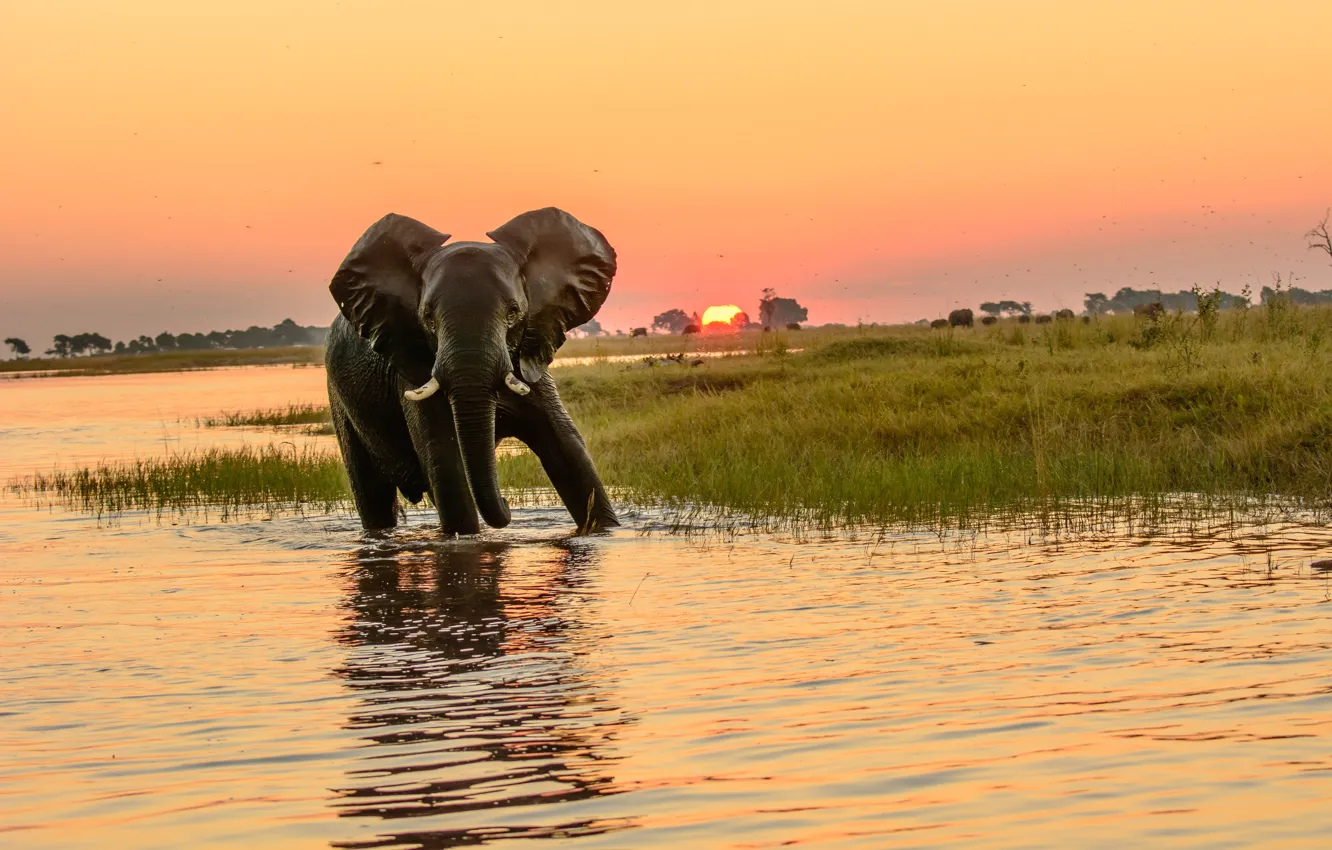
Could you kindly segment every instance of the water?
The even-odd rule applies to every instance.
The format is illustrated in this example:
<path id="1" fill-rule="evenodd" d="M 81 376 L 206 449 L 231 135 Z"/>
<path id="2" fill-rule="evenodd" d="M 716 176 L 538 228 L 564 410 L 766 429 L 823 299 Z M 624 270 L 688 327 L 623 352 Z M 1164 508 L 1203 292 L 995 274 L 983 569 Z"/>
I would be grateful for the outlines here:
<path id="1" fill-rule="evenodd" d="M 575 539 L 562 509 L 516 508 L 512 527 L 469 540 L 437 540 L 424 513 L 392 535 L 364 536 L 348 515 L 176 526 L 131 514 L 110 525 L 59 510 L 37 512 L 9 496 L 0 506 L 0 844 L 6 847 L 338 846 L 383 847 L 519 846 L 532 837 L 591 847 L 874 847 L 947 843 L 969 846 L 1323 846 L 1332 822 L 1332 577 L 1309 565 L 1332 549 L 1332 534 L 1290 521 L 1252 529 L 1217 519 L 1206 534 L 1182 529 L 1154 537 L 1111 525 L 1062 539 L 1017 525 L 986 535 L 683 536 L 667 534 L 659 512 L 630 508 L 615 534 Z M 194 428 L 194 416 L 320 399 L 319 370 L 251 369 L 206 373 L 19 381 L 0 385 L 4 473 L 202 445 L 292 437 Z"/>

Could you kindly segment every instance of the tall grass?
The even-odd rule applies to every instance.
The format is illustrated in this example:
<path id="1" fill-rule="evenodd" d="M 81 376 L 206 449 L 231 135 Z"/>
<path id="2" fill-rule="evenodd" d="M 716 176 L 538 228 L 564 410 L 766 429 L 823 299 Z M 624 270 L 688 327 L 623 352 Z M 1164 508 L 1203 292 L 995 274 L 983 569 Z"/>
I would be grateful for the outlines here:
<path id="1" fill-rule="evenodd" d="M 220 448 L 121 462 L 105 462 L 92 467 L 39 473 L 11 482 L 11 490 L 40 504 L 54 503 L 102 517 L 130 510 L 149 510 L 159 515 L 216 515 L 221 519 L 264 513 L 331 511 L 349 506 L 350 491 L 343 466 L 337 453 L 308 448 L 299 450 L 290 443 L 260 447 Z"/>
<path id="2" fill-rule="evenodd" d="M 283 426 L 331 423 L 331 418 L 328 405 L 308 404 L 291 404 L 284 408 L 244 411 L 224 412 L 217 415 L 196 420 L 197 425 L 210 428 L 223 427 L 279 427 Z"/>
<path id="3" fill-rule="evenodd" d="M 943 332 L 909 328 L 865 332 L 789 358 L 752 358 L 710 362 L 688 374 L 587 368 L 560 374 L 562 391 L 606 479 L 650 501 L 723 505 L 755 515 L 820 524 L 887 521 L 950 522 L 1009 508 L 1115 502 L 1193 493 L 1213 503 L 1248 504 L 1274 496 L 1323 507 L 1332 499 L 1332 363 L 1320 342 L 1332 327 L 1332 310 L 1276 308 L 1224 313 L 1204 341 L 1196 316 L 1169 316 L 1153 321 L 1122 317 L 1034 326 L 1013 323 Z M 506 479 L 526 486 L 538 482 L 542 473 L 531 457 L 503 458 Z"/>
<path id="4" fill-rule="evenodd" d="M 793 355 L 774 334 L 748 356 L 638 370 L 608 362 L 560 369 L 556 379 L 606 481 L 623 499 L 671 506 L 684 513 L 706 506 L 772 523 L 806 527 L 889 522 L 965 525 L 1018 511 L 1086 512 L 1132 505 L 1141 510 L 1188 501 L 1207 510 L 1286 505 L 1322 510 L 1332 506 L 1332 353 L 1322 342 L 1332 338 L 1332 310 L 1278 303 L 1208 317 L 1177 315 L 1148 320 L 1124 316 L 1035 326 L 1006 322 L 972 329 L 864 328 L 799 339 L 806 351 Z M 31 479 L 29 493 L 71 494 L 66 501 L 101 513 L 122 506 L 173 509 L 203 505 L 345 504 L 346 486 L 337 455 L 270 450 L 205 453 Z M 549 485 L 531 454 L 500 453 L 501 482 L 515 497 Z"/>

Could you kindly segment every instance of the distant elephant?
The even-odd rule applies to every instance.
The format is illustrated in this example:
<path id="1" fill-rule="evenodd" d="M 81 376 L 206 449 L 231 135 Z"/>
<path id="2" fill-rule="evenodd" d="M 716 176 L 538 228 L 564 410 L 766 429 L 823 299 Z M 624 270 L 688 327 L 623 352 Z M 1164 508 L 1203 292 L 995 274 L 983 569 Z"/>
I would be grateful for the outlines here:
<path id="1" fill-rule="evenodd" d="M 638 337 L 645 337 L 649 334 L 645 327 L 638 327 L 631 330 L 631 337 L 635 338 Z"/>
<path id="2" fill-rule="evenodd" d="M 494 241 L 445 244 L 449 236 L 408 217 L 390 214 L 373 224 L 355 244 L 332 278 L 330 290 L 341 311 L 329 333 L 326 352 L 327 380 L 333 423 L 361 522 L 369 530 L 395 526 L 398 492 L 414 503 L 429 493 L 444 533 L 479 533 L 478 511 L 488 525 L 498 528 L 510 523 L 510 509 L 498 486 L 495 448 L 499 439 L 514 436 L 532 449 L 579 528 L 589 530 L 619 524 L 583 440 L 562 403 L 547 369 L 568 330 L 591 320 L 609 295 L 617 255 L 601 233 L 556 208 L 525 212 L 487 235 Z"/>
<path id="3" fill-rule="evenodd" d="M 949 327 L 949 321 L 946 319 L 941 318 L 933 320 L 930 324 L 931 329 L 940 329 Z"/>
<path id="4" fill-rule="evenodd" d="M 956 327 L 961 326 L 971 328 L 974 324 L 974 318 L 973 311 L 968 308 L 964 308 L 951 311 L 948 317 L 948 321 L 951 326 Z"/>
<path id="5" fill-rule="evenodd" d="M 1082 323 L 1085 325 L 1089 325 L 1092 321 L 1092 317 L 1089 315 L 1083 315 L 1081 318 Z"/>
<path id="6" fill-rule="evenodd" d="M 802 329 L 801 325 L 797 322 L 790 322 L 786 324 L 786 329 L 789 331 L 799 331 Z"/>
<path id="7" fill-rule="evenodd" d="M 1035 323 L 1039 325 L 1042 324 L 1048 324 L 1052 322 L 1052 316 L 1045 314 L 1035 316 Z"/>
<path id="8" fill-rule="evenodd" d="M 1019 315 L 1017 319 L 1019 324 L 1029 324 L 1032 320 L 1030 315 L 1024 313 Z"/>
<path id="9" fill-rule="evenodd" d="M 1075 316 L 1074 312 L 1070 309 L 1064 308 L 1059 310 L 1054 315 L 1054 319 L 1062 321 L 1070 321 L 1074 320 Z"/>
<path id="10" fill-rule="evenodd" d="M 1133 312 L 1136 317 L 1151 319 L 1156 319 L 1165 313 L 1164 305 L 1159 301 L 1150 303 L 1134 305 Z"/>
<path id="11" fill-rule="evenodd" d="M 987 315 L 981 319 L 981 324 L 985 326 L 991 326 L 997 323 L 998 320 L 996 316 L 991 315 Z"/>
<path id="12" fill-rule="evenodd" d="M 682 332 L 683 335 L 688 335 L 699 334 L 701 330 L 700 326 L 696 324 L 690 324 L 685 326 Z"/>

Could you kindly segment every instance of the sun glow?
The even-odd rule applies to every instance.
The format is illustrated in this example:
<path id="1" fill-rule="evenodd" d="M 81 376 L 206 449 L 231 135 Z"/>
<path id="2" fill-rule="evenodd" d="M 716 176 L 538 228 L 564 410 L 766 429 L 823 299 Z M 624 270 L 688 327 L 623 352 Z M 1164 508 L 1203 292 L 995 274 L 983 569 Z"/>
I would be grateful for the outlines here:
<path id="1" fill-rule="evenodd" d="M 704 312 L 702 316 L 702 324 L 705 326 L 713 323 L 730 324 L 734 317 L 742 311 L 737 305 L 721 305 L 719 306 L 709 306 Z"/>

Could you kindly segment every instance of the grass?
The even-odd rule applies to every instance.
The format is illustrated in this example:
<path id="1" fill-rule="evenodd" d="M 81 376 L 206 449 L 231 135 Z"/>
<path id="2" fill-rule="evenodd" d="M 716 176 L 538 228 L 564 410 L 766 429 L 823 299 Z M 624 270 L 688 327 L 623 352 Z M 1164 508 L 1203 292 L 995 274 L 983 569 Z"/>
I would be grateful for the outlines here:
<path id="1" fill-rule="evenodd" d="M 1332 506 L 1332 350 L 1332 310 L 1278 304 L 1211 317 L 1167 316 L 1155 321 L 1123 316 L 1037 326 L 1005 321 L 992 326 L 939 331 L 913 327 L 847 329 L 823 334 L 800 331 L 801 354 L 788 354 L 795 332 L 739 338 L 755 355 L 641 369 L 604 361 L 557 371 L 561 392 L 608 484 L 626 500 L 670 506 L 684 514 L 704 506 L 790 528 L 893 523 L 964 526 L 1020 511 L 1077 512 L 1180 504 L 1181 498 L 1206 510 L 1251 508 L 1278 503 L 1319 510 Z M 223 463 L 223 452 L 197 456 L 104 475 L 116 498 L 88 504 L 150 507 L 207 502 L 238 506 L 250 499 L 301 501 L 299 475 L 312 475 L 308 500 L 319 505 L 345 486 L 336 457 L 240 451 L 217 483 L 195 469 Z M 505 454 L 500 461 L 501 481 L 515 494 L 548 485 L 533 456 Z M 34 481 L 31 492 L 98 492 L 98 484 L 77 485 Z M 270 492 L 259 485 L 270 474 L 280 483 Z M 146 488 L 138 480 L 173 479 Z M 101 480 L 96 470 L 70 475 Z M 142 493 L 137 503 L 119 493 Z"/>
<path id="2" fill-rule="evenodd" d="M 217 514 L 221 519 L 263 513 L 329 511 L 346 507 L 349 497 L 347 478 L 337 454 L 315 449 L 300 450 L 288 443 L 257 448 L 219 448 L 131 461 L 102 463 L 95 467 L 35 474 L 11 483 L 11 490 L 40 504 L 55 503 L 102 517 L 130 510 L 148 510 L 163 515 Z"/>
<path id="3" fill-rule="evenodd" d="M 327 405 L 306 404 L 293 404 L 283 408 L 262 410 L 225 412 L 213 417 L 208 417 L 195 421 L 198 426 L 211 428 L 224 427 L 276 427 L 299 425 L 319 425 L 331 423 L 330 413 Z"/>
<path id="4" fill-rule="evenodd" d="M 159 352 L 129 355 L 104 355 L 64 358 L 11 359 L 0 361 L 0 378 L 7 374 L 34 372 L 40 377 L 59 377 L 182 371 L 253 365 L 322 365 L 324 350 L 321 346 L 290 346 L 258 349 Z"/>
<path id="5" fill-rule="evenodd" d="M 606 479 L 641 500 L 676 505 L 716 504 L 753 516 L 816 525 L 868 522 L 963 523 L 998 511 L 1174 498 L 1174 494 L 1193 493 L 1209 504 L 1247 504 L 1277 496 L 1320 508 L 1332 502 L 1332 362 L 1322 341 L 1332 339 L 1332 310 L 1278 306 L 1220 315 L 1209 331 L 1195 316 L 1168 316 L 1156 322 L 1125 317 L 1037 326 L 1012 323 L 942 332 L 915 328 L 869 329 L 812 345 L 804 355 L 718 360 L 692 370 L 626 370 L 594 366 L 559 372 L 562 393 Z M 505 483 L 533 487 L 544 479 L 533 458 L 518 456 L 500 462 Z"/>

